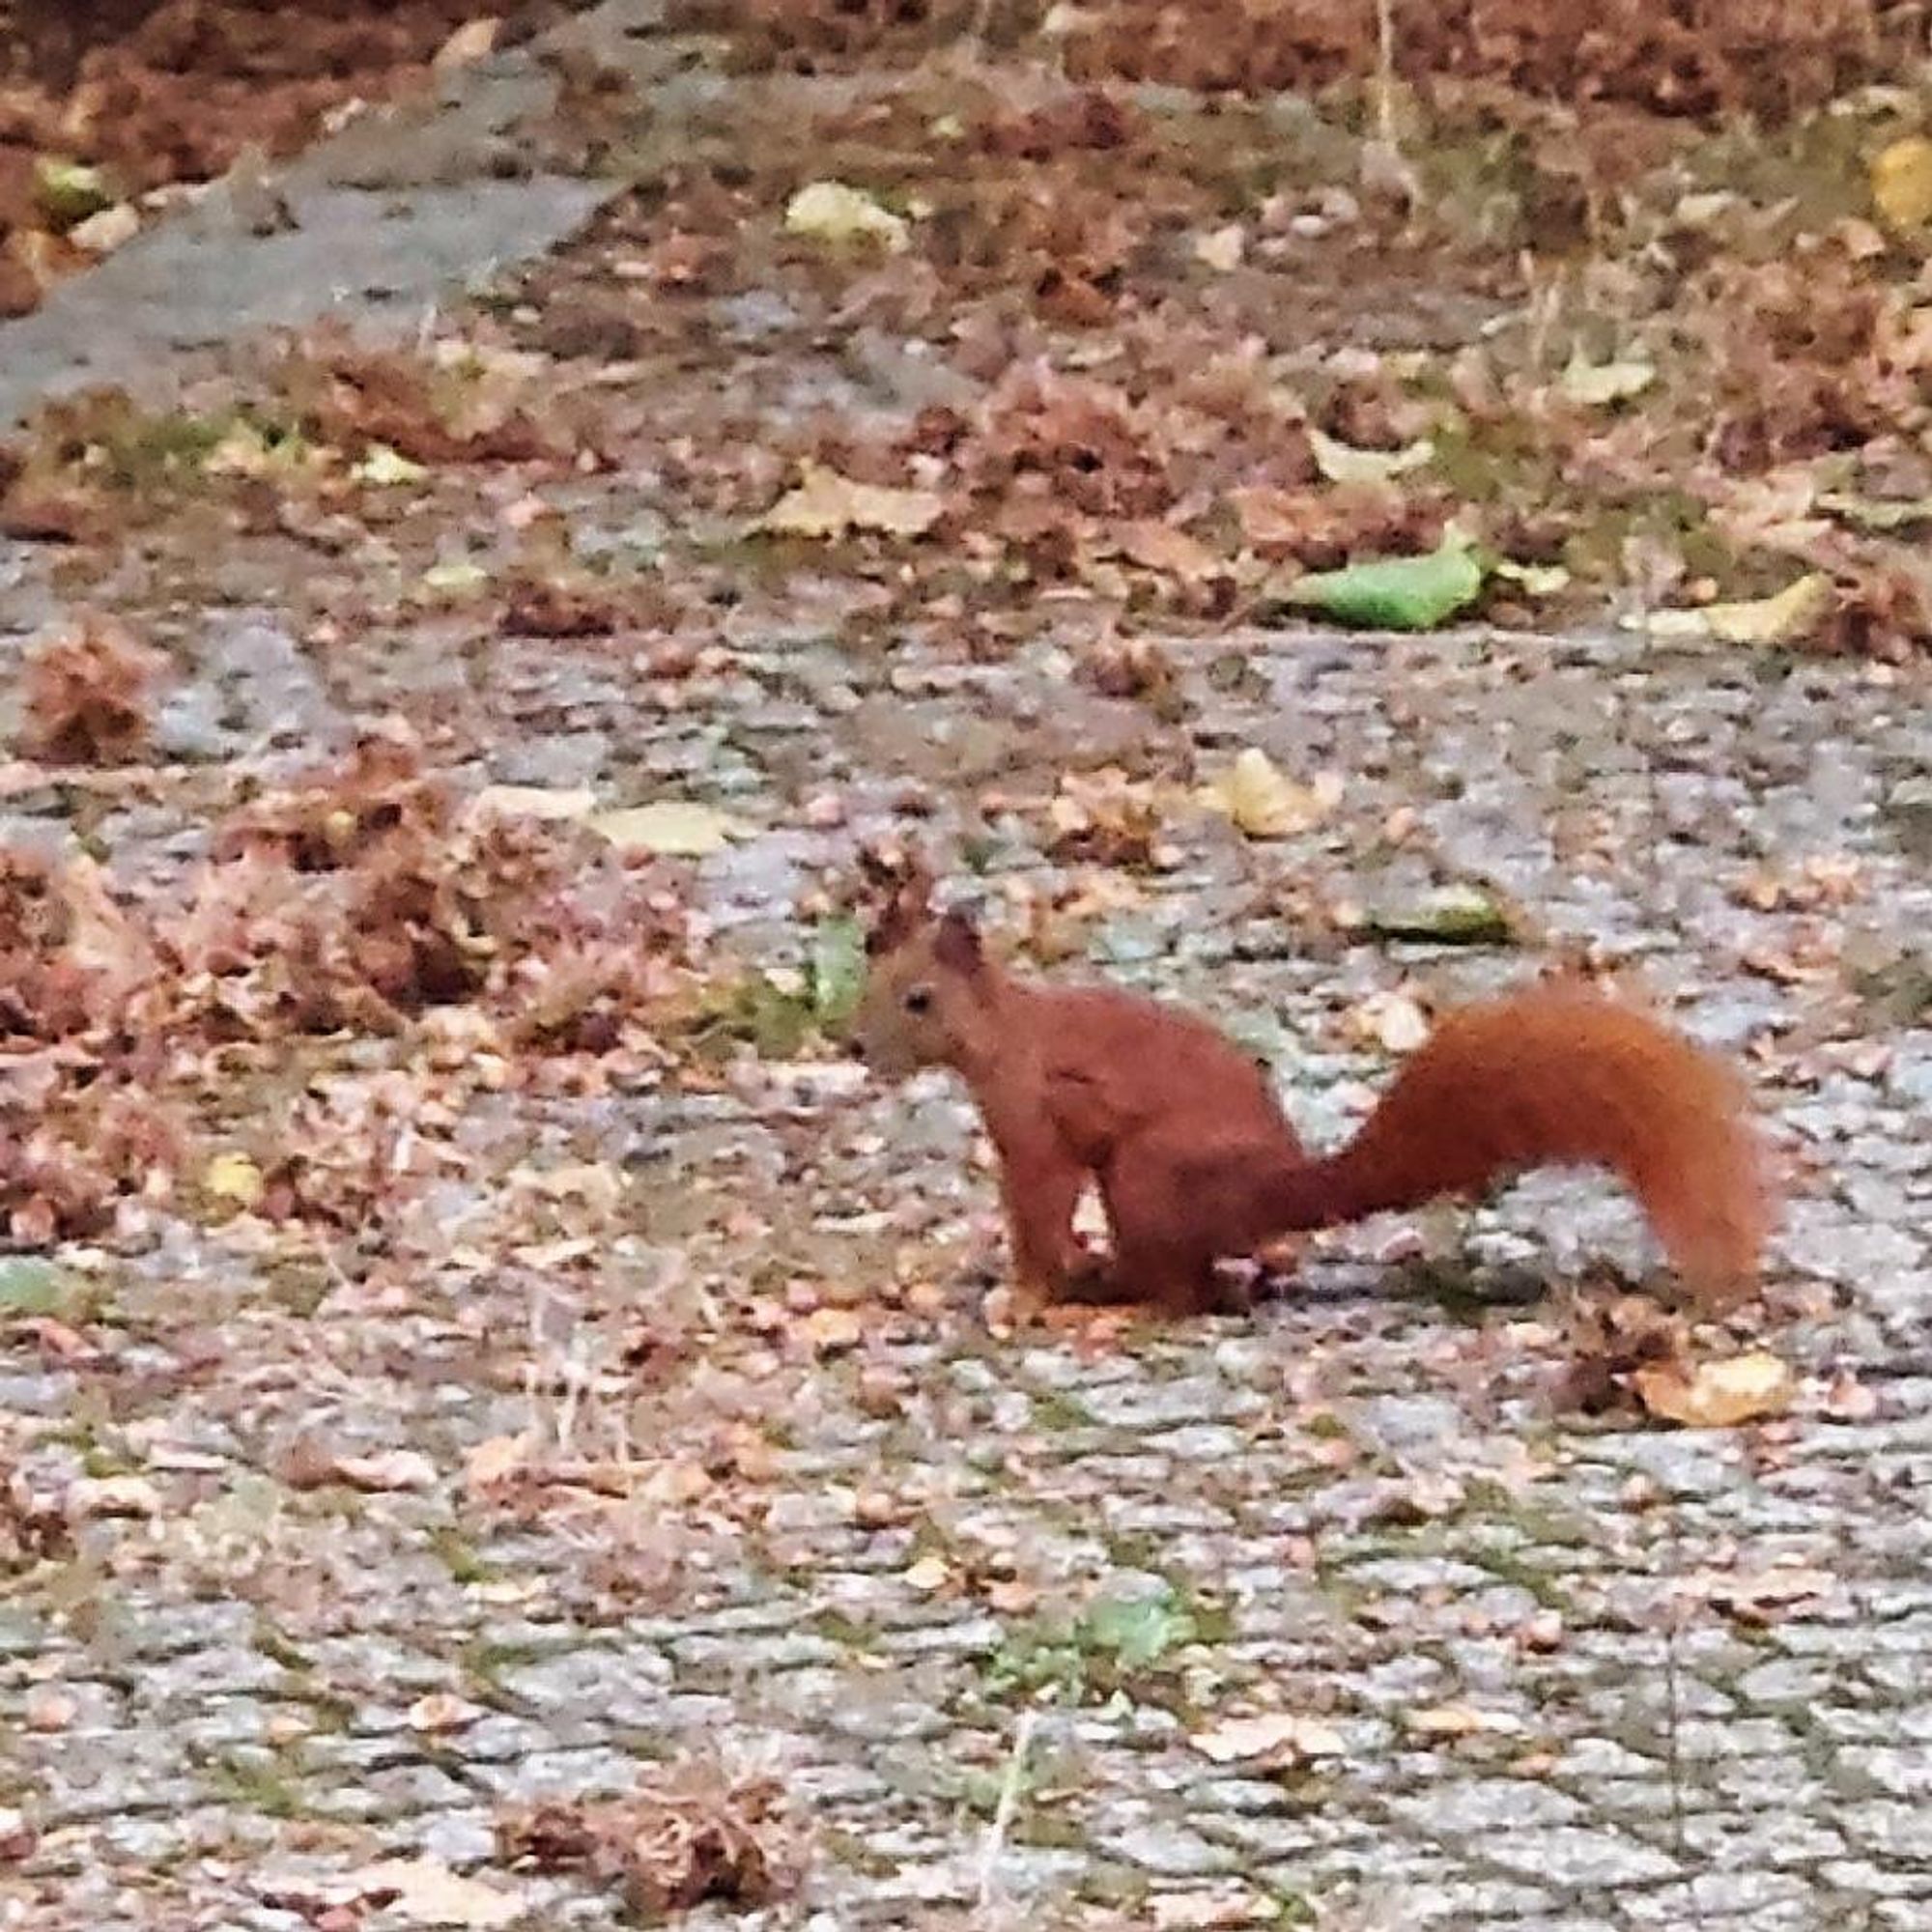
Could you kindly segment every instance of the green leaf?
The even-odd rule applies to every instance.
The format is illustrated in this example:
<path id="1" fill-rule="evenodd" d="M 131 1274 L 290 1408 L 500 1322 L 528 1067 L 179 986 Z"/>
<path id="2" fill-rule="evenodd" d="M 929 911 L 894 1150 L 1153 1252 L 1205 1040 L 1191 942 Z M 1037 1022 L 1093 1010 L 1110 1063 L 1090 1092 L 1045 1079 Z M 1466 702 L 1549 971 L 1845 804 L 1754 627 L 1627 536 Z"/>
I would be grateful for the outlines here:
<path id="1" fill-rule="evenodd" d="M 1120 1668 L 1130 1671 L 1151 1665 L 1170 1650 L 1193 1640 L 1198 1633 L 1193 1618 L 1165 1593 L 1128 1599 L 1101 1601 L 1085 1617 L 1083 1634 L 1091 1647 L 1112 1653 Z"/>
<path id="2" fill-rule="evenodd" d="M 31 1257 L 0 1259 L 0 1316 L 37 1317 L 57 1315 L 71 1303 L 76 1286 L 67 1271 L 46 1260 Z"/>
<path id="3" fill-rule="evenodd" d="M 99 168 L 63 157 L 43 155 L 35 160 L 33 187 L 36 204 L 48 220 L 62 230 L 71 227 L 83 219 L 115 204 L 119 197 L 112 183 Z"/>
<path id="4" fill-rule="evenodd" d="M 1417 631 L 1432 629 L 1477 600 L 1485 581 L 1485 565 L 1466 544 L 1446 542 L 1435 551 L 1423 556 L 1378 559 L 1303 577 L 1288 586 L 1283 596 L 1288 605 L 1314 609 L 1344 623 L 1389 630 Z"/>
<path id="5" fill-rule="evenodd" d="M 865 932 L 861 921 L 848 915 L 821 922 L 813 932 L 810 960 L 812 997 L 815 1015 L 821 1027 L 829 1031 L 844 1029 L 858 1007 L 866 973 Z"/>
<path id="6" fill-rule="evenodd" d="M 1367 912 L 1365 927 L 1379 938 L 1453 945 L 1483 946 L 1513 944 L 1518 936 L 1508 908 L 1480 888 L 1469 886 L 1444 887 L 1417 903 Z"/>

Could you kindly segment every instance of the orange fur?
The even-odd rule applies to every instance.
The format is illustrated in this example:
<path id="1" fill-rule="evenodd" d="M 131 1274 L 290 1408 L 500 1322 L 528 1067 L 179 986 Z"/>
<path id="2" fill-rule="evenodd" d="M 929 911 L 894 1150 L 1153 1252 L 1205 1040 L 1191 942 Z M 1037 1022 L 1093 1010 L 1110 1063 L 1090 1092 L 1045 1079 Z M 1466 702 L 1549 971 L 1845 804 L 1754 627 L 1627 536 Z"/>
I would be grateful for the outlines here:
<path id="1" fill-rule="evenodd" d="M 1107 987 L 1064 987 L 1016 978 L 990 956 L 964 917 L 931 913 L 923 875 L 901 888 L 878 923 L 854 1044 L 875 1070 L 893 1077 L 942 1065 L 965 1079 L 1001 1158 L 1003 1193 L 1016 1270 L 1028 1292 L 1053 1300 L 1147 1301 L 1179 1315 L 1225 1305 L 1214 1262 L 1248 1255 L 1281 1236 L 1452 1196 L 1474 1197 L 1529 1169 L 1582 1165 L 1614 1171 L 1633 1191 L 1687 1282 L 1711 1298 L 1744 1289 L 1754 1277 L 1774 1200 L 1742 1081 L 1728 1065 L 1661 1022 L 1577 986 L 1539 986 L 1449 1014 L 1404 1066 L 1357 1135 L 1332 1155 L 1309 1156 L 1258 1065 L 1206 1021 L 1166 1004 Z M 1087 1178 L 1098 1184 L 1113 1236 L 1110 1262 L 1087 1253 L 1071 1224 Z"/>

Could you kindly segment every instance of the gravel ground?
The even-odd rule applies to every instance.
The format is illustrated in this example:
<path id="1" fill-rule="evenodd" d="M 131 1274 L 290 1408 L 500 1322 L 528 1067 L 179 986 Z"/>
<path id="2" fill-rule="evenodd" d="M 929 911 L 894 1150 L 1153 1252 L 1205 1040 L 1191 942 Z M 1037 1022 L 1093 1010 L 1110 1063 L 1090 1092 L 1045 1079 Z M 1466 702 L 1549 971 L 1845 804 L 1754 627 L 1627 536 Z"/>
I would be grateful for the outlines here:
<path id="1" fill-rule="evenodd" d="M 1375 906 L 1448 874 L 1485 879 L 1533 908 L 1539 932 L 1634 965 L 1691 1028 L 1746 1056 L 1795 1176 L 1762 1304 L 1736 1321 L 1801 1372 L 1791 1413 L 1744 1430 L 1673 1430 L 1560 1402 L 1565 1290 L 1520 1291 L 1652 1260 L 1626 1202 L 1592 1180 L 1537 1181 L 1454 1227 L 1370 1227 L 1318 1245 L 1300 1283 L 1251 1320 L 1111 1333 L 989 1334 L 978 1298 L 997 1262 L 987 1169 L 960 1094 L 939 1082 L 881 1093 L 833 1057 L 744 1056 L 714 1082 L 471 1094 L 447 1164 L 378 1231 L 323 1248 L 260 1224 L 152 1217 L 134 1238 L 61 1257 L 89 1312 L 65 1351 L 33 1326 L 0 1332 L 16 1562 L 0 1594 L 0 1923 L 48 1932 L 624 1923 L 610 1885 L 511 1863 L 494 1835 L 504 1804 L 618 1793 L 681 1750 L 776 1772 L 811 1846 L 798 1899 L 693 1911 L 693 1925 L 1167 1927 L 1306 1923 L 1369 1932 L 1901 1932 L 1932 1923 L 1932 1575 L 1923 1523 L 1932 1396 L 1932 1036 L 1886 1003 L 1930 925 L 1923 696 L 1915 672 L 1658 647 L 1620 631 L 1553 639 L 1458 630 L 1416 642 L 1287 631 L 1169 638 L 1179 723 L 1075 685 L 1076 650 L 1052 629 L 987 666 L 915 633 L 883 651 L 784 589 L 729 619 L 729 667 L 670 706 L 595 642 L 524 639 L 455 650 L 446 624 L 407 611 L 319 642 L 316 621 L 364 566 L 236 530 L 188 565 L 139 546 L 85 580 L 42 548 L 0 548 L 0 662 L 80 597 L 162 631 L 183 675 L 162 722 L 162 754 L 283 774 L 392 710 L 449 727 L 437 760 L 465 782 L 706 789 L 765 830 L 695 866 L 690 888 L 729 955 L 796 961 L 794 904 L 912 786 L 937 850 L 990 837 L 993 893 L 1054 870 L 985 797 L 1036 793 L 1109 742 L 1215 766 L 1241 745 L 1346 781 L 1329 821 L 1258 862 L 1225 824 L 1177 824 L 1171 862 L 1093 923 L 1092 959 L 1240 1025 L 1273 1056 L 1312 1137 L 1336 1134 L 1384 1063 L 1345 1022 L 1396 985 L 1464 995 L 1526 973 L 1520 953 L 1298 938 L 1288 884 L 1315 870 Z M 130 891 L 193 862 L 208 830 L 192 785 L 89 811 L 88 837 Z M 639 486 L 619 469 L 562 492 L 581 544 L 636 537 Z M 10 831 L 63 832 L 82 808 L 58 786 L 13 798 Z M 351 1134 L 376 1131 L 383 1065 L 338 1070 Z M 707 375 L 656 370 L 651 407 L 701 414 Z M 1305 1750 L 1258 1755 L 1233 1719 L 1294 1717 Z M 425 1860 L 434 1896 L 368 1876 L 384 1860 Z M 544 286 L 566 294 L 598 258 L 579 242 Z M 836 381 L 802 354 L 788 379 L 837 401 Z"/>

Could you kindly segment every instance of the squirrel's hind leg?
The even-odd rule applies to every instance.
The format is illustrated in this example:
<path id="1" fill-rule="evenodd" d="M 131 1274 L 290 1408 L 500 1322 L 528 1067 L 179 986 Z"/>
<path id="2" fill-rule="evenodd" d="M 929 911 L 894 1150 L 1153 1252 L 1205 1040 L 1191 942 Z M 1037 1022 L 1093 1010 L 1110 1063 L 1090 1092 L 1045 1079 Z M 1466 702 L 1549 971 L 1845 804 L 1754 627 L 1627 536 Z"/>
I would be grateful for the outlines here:
<path id="1" fill-rule="evenodd" d="M 1179 1184 L 1179 1171 L 1159 1140 L 1150 1139 L 1121 1147 L 1100 1180 L 1113 1238 L 1112 1284 L 1116 1299 L 1145 1303 L 1174 1317 L 1212 1313 L 1246 1313 L 1250 1303 L 1241 1283 L 1229 1281 L 1215 1266 L 1220 1253 L 1212 1231 L 1194 1217 Z"/>

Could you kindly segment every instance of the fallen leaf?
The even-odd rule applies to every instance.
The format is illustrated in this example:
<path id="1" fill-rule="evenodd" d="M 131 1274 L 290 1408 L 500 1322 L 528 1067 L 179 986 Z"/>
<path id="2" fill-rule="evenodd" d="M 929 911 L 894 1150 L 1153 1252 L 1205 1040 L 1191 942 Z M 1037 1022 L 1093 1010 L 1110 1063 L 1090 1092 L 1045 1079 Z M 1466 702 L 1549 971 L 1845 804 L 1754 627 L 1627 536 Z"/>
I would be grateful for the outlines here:
<path id="1" fill-rule="evenodd" d="M 850 1309 L 829 1306 L 814 1310 L 804 1320 L 804 1331 L 814 1351 L 822 1355 L 847 1351 L 859 1346 L 865 1332 L 859 1316 Z"/>
<path id="2" fill-rule="evenodd" d="M 354 1873 L 350 1881 L 358 1898 L 386 1898 L 388 1910 L 416 1924 L 467 1928 L 491 1928 L 509 1924 L 527 1909 L 525 1897 L 457 1874 L 431 1857 L 409 1860 L 392 1860 L 371 1864 Z"/>
<path id="3" fill-rule="evenodd" d="M 1660 610 L 1626 620 L 1628 628 L 1646 630 L 1653 637 L 1676 639 L 1709 639 L 1737 644 L 1772 644 L 1792 641 L 1812 630 L 1831 610 L 1833 594 L 1832 581 L 1821 573 L 1808 573 L 1771 597 L 1755 600 L 1715 603 L 1699 608 Z"/>
<path id="4" fill-rule="evenodd" d="M 1591 363 L 1578 353 L 1573 355 L 1558 380 L 1558 387 L 1567 399 L 1583 407 L 1604 407 L 1640 395 L 1656 379 L 1656 369 L 1649 361 L 1638 359 L 1614 360 L 1605 363 Z"/>
<path id="5" fill-rule="evenodd" d="M 97 256 L 110 253 L 129 241 L 141 231 L 140 213 L 131 204 L 124 202 L 99 211 L 75 223 L 68 232 L 68 240 L 77 247 Z"/>
<path id="6" fill-rule="evenodd" d="M 53 1263 L 34 1256 L 0 1257 L 0 1316 L 46 1317 L 57 1314 L 72 1300 L 77 1285 L 75 1278 Z"/>
<path id="7" fill-rule="evenodd" d="M 1478 1734 L 1520 1735 L 1526 1728 L 1520 1719 L 1507 1713 L 1481 1710 L 1468 1705 L 1446 1705 L 1411 1711 L 1405 1716 L 1406 1726 L 1418 1737 L 1460 1738 Z"/>
<path id="8" fill-rule="evenodd" d="M 821 921 L 812 933 L 810 961 L 813 1013 L 822 1028 L 835 1031 L 847 1025 L 858 1006 L 866 978 L 866 933 L 860 920 L 846 916 Z"/>
<path id="9" fill-rule="evenodd" d="M 1889 144 L 1874 159 L 1870 168 L 1870 190 L 1874 206 L 1884 220 L 1896 229 L 1917 228 L 1932 219 L 1932 141 L 1921 135 L 1910 135 Z"/>
<path id="10" fill-rule="evenodd" d="M 809 184 L 792 194 L 784 213 L 785 231 L 832 245 L 879 244 L 891 252 L 901 252 L 911 244 L 909 224 L 867 192 L 838 181 L 824 180 Z"/>
<path id="11" fill-rule="evenodd" d="M 1217 1764 L 1258 1761 L 1280 1764 L 1309 1758 L 1341 1755 L 1347 1747 L 1339 1732 L 1325 1722 L 1277 1712 L 1226 1719 L 1209 1730 L 1192 1735 L 1189 1742 L 1196 1749 Z"/>
<path id="12" fill-rule="evenodd" d="M 406 457 L 389 445 L 373 442 L 363 456 L 354 465 L 351 473 L 355 480 L 377 487 L 404 487 L 421 483 L 430 474 L 426 467 Z"/>
<path id="13" fill-rule="evenodd" d="M 1844 1371 L 1834 1378 L 1826 1392 L 1823 1404 L 1824 1412 L 1838 1421 L 1859 1422 L 1869 1420 L 1877 1413 L 1879 1403 L 1876 1392 L 1867 1385 L 1859 1381 L 1850 1371 Z"/>
<path id="14" fill-rule="evenodd" d="M 266 1193 L 266 1182 L 259 1167 L 251 1157 L 242 1152 L 232 1151 L 215 1155 L 209 1163 L 203 1177 L 203 1188 L 214 1200 L 230 1203 L 245 1212 L 258 1208 Z"/>
<path id="15" fill-rule="evenodd" d="M 733 813 L 702 803 L 663 799 L 647 805 L 593 813 L 585 822 L 620 851 L 641 851 L 668 857 L 705 857 L 723 850 L 730 841 L 751 837 L 755 829 Z"/>
<path id="16" fill-rule="evenodd" d="M 1185 531 L 1153 520 L 1139 520 L 1118 526 L 1113 536 L 1120 554 L 1141 567 L 1190 582 L 1201 582 L 1222 573 L 1226 567 L 1210 549 Z"/>
<path id="17" fill-rule="evenodd" d="M 1338 441 L 1311 424 L 1306 432 L 1319 471 L 1327 481 L 1348 485 L 1361 485 L 1386 482 L 1429 464 L 1435 453 L 1434 440 L 1424 438 L 1393 450 L 1356 447 Z"/>
<path id="18" fill-rule="evenodd" d="M 1351 1030 L 1394 1054 L 1407 1054 L 1419 1048 L 1429 1037 L 1430 1023 L 1421 1006 L 1413 999 L 1401 993 L 1382 993 L 1370 996 L 1350 1015 Z"/>
<path id="19" fill-rule="evenodd" d="M 546 822 L 581 821 L 589 818 L 596 810 L 596 793 L 587 787 L 560 788 L 493 783 L 475 794 L 470 810 L 479 817 L 521 817 Z"/>
<path id="20" fill-rule="evenodd" d="M 804 481 L 781 498 L 753 527 L 767 534 L 832 540 L 857 530 L 895 536 L 920 536 L 932 528 L 945 512 L 945 498 L 934 491 L 865 484 L 809 462 L 804 465 Z"/>
<path id="21" fill-rule="evenodd" d="M 40 156 L 33 167 L 33 194 L 36 207 L 55 229 L 66 230 L 84 219 L 114 206 L 120 200 L 110 181 L 99 168 L 58 156 Z"/>
<path id="22" fill-rule="evenodd" d="M 1786 1364 L 1767 1351 L 1755 1350 L 1729 1358 L 1689 1366 L 1670 1361 L 1642 1366 L 1632 1372 L 1631 1380 L 1644 1406 L 1653 1414 L 1690 1428 L 1726 1428 L 1781 1411 L 1791 1400 L 1793 1378 Z"/>
<path id="23" fill-rule="evenodd" d="M 1506 558 L 1495 561 L 1492 573 L 1499 579 L 1517 585 L 1526 596 L 1539 598 L 1558 593 L 1572 582 L 1572 573 L 1562 565 L 1523 564 Z"/>
<path id="24" fill-rule="evenodd" d="M 1240 752 L 1227 771 L 1196 793 L 1200 803 L 1226 815 L 1238 830 L 1251 838 L 1264 839 L 1298 835 L 1322 822 L 1341 801 L 1343 785 L 1336 773 L 1321 773 L 1306 786 L 1287 777 L 1259 748 L 1249 747 Z"/>
<path id="25" fill-rule="evenodd" d="M 413 1450 L 393 1450 L 361 1457 L 337 1457 L 334 1462 L 335 1474 L 343 1481 L 362 1490 L 382 1492 L 434 1488 L 439 1478 L 436 1466 L 425 1455 Z"/>
<path id="26" fill-rule="evenodd" d="M 446 1732 L 468 1725 L 483 1715 L 483 1707 L 452 1692 L 440 1691 L 429 1693 L 415 1701 L 406 1714 L 411 1726 L 419 1732 Z"/>
<path id="27" fill-rule="evenodd" d="M 420 580 L 422 587 L 435 596 L 452 601 L 477 596 L 489 586 L 491 580 L 489 570 L 470 559 L 453 558 L 427 567 Z"/>
<path id="28" fill-rule="evenodd" d="M 1517 936 L 1509 909 L 1482 888 L 1460 884 L 1441 887 L 1416 902 L 1396 907 L 1364 909 L 1362 927 L 1379 938 L 1459 945 L 1499 945 L 1511 943 Z"/>
<path id="29" fill-rule="evenodd" d="M 1435 552 L 1419 556 L 1377 559 L 1305 576 L 1286 585 L 1280 600 L 1293 607 L 1313 608 L 1344 623 L 1404 631 L 1431 630 L 1476 600 L 1486 580 L 1484 565 L 1466 545 L 1447 540 Z"/>
<path id="30" fill-rule="evenodd" d="M 1245 254 L 1246 238 L 1244 229 L 1238 224 L 1231 224 L 1197 235 L 1193 243 L 1193 255 L 1202 265 L 1219 273 L 1229 273 L 1240 266 Z"/>
<path id="31" fill-rule="evenodd" d="M 495 49 L 501 23 L 497 17 L 481 14 L 466 22 L 451 33 L 432 58 L 432 71 L 441 73 L 471 64 L 488 56 Z"/>
<path id="32" fill-rule="evenodd" d="M 1920 497 L 1906 498 L 1863 498 L 1848 493 L 1826 491 L 1818 494 L 1815 499 L 1817 506 L 1842 521 L 1867 530 L 1889 532 L 1932 523 L 1932 497 Z"/>
<path id="33" fill-rule="evenodd" d="M 931 1594 L 944 1587 L 951 1578 L 950 1568 L 943 1559 L 935 1555 L 927 1555 L 916 1561 L 904 1572 L 904 1578 L 908 1586 L 923 1594 Z"/>
<path id="34" fill-rule="evenodd" d="M 515 1435 L 491 1437 L 477 1444 L 470 1452 L 466 1462 L 465 1478 L 467 1486 L 472 1492 L 483 1492 L 500 1486 L 528 1467 L 535 1443 L 533 1435 L 526 1431 Z"/>

